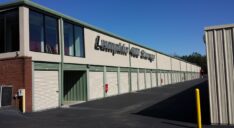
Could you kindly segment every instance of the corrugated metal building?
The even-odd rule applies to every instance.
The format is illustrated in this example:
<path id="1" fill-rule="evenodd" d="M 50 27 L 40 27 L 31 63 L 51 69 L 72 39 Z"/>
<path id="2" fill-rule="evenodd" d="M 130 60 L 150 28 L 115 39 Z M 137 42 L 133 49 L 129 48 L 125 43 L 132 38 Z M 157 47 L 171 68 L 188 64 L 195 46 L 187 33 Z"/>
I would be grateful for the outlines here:
<path id="1" fill-rule="evenodd" d="M 205 40 L 207 55 L 208 70 L 209 82 L 209 91 L 210 107 L 210 111 L 211 123 L 214 124 L 234 124 L 234 76 L 234 71 L 233 54 L 234 54 L 233 50 L 234 42 L 234 25 L 223 25 L 219 26 L 214 26 L 205 28 Z"/>
<path id="2" fill-rule="evenodd" d="M 199 76 L 200 67 L 180 59 L 168 55 L 138 44 L 134 42 L 97 28 L 90 25 L 37 4 L 31 1 L 23 0 L 19 0 L 15 2 L 6 4 L 0 6 L 0 26 L 0 37 L 5 37 L 6 39 L 0 38 L 0 71 L 1 75 L 0 84 L 13 85 L 13 94 L 16 95 L 19 88 L 24 88 L 26 91 L 26 111 L 38 111 L 51 108 L 59 107 L 63 105 L 93 100 L 150 88 L 154 87 L 158 87 L 170 84 L 198 78 Z M 12 104 L 18 106 L 18 100 L 12 99 Z M 105 89 L 108 83 L 108 91 Z"/>

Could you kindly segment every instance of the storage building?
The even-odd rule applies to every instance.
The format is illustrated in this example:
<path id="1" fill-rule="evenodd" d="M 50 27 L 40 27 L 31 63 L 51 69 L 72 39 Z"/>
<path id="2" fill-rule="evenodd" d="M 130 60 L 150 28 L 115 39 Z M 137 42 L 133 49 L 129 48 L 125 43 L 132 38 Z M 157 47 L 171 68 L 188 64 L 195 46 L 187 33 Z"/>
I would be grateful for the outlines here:
<path id="1" fill-rule="evenodd" d="M 20 88 L 26 90 L 26 112 L 37 111 L 59 107 L 63 105 L 93 100 L 116 95 L 147 89 L 198 78 L 199 76 L 200 67 L 180 59 L 168 55 L 138 44 L 134 42 L 97 28 L 73 18 L 37 4 L 31 1 L 23 0 L 5 4 L 0 6 L 0 71 L 0 85 L 12 85 L 12 105 L 18 106 L 19 102 L 15 96 Z"/>

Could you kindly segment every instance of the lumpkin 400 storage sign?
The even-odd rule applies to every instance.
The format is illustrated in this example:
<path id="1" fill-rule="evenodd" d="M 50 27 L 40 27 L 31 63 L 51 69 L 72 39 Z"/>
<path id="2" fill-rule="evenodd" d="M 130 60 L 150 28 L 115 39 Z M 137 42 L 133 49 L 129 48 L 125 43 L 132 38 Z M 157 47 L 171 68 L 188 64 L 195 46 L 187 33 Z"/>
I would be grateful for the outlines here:
<path id="1" fill-rule="evenodd" d="M 149 60 L 150 62 L 154 61 L 155 57 L 155 55 L 148 53 L 144 50 L 140 50 L 139 48 L 131 47 L 130 51 L 129 48 L 129 47 L 124 44 L 119 43 L 119 44 L 108 41 L 107 41 L 103 39 L 100 40 L 100 36 L 97 36 L 96 39 L 95 45 L 95 49 L 98 50 L 109 52 L 113 54 L 113 56 L 116 54 L 127 55 L 128 53 L 133 57 L 138 58 L 140 56 L 141 59 Z"/>

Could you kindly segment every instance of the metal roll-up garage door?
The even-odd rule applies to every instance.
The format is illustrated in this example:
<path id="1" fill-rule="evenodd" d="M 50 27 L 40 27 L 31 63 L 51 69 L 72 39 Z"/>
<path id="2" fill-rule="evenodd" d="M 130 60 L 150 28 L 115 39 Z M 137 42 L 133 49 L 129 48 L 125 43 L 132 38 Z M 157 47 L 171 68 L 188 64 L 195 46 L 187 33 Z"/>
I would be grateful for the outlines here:
<path id="1" fill-rule="evenodd" d="M 104 91 L 103 76 L 103 72 L 90 72 L 89 75 L 89 79 L 90 81 L 88 89 L 89 95 L 89 100 L 98 99 L 103 98 L 104 96 Z"/>
<path id="2" fill-rule="evenodd" d="M 132 87 L 131 85 L 132 88 L 131 88 L 133 92 L 138 90 L 138 81 L 137 83 L 138 79 L 137 73 L 131 73 L 131 83 Z"/>
<path id="3" fill-rule="evenodd" d="M 158 72 L 160 73 L 157 73 L 158 81 L 158 87 L 162 85 L 162 78 L 161 77 L 162 73 Z"/>
<path id="4" fill-rule="evenodd" d="M 152 87 L 156 87 L 157 86 L 156 79 L 156 73 L 152 73 L 151 75 L 152 81 Z"/>
<path id="5" fill-rule="evenodd" d="M 120 84 L 119 82 L 120 90 L 120 94 L 126 93 L 129 92 L 129 73 L 127 72 L 121 72 L 120 75 Z"/>
<path id="6" fill-rule="evenodd" d="M 145 75 L 146 79 L 145 77 L 146 83 L 146 88 L 151 88 L 151 74 L 150 73 L 146 73 L 146 77 Z"/>
<path id="7" fill-rule="evenodd" d="M 169 71 L 168 76 L 168 84 L 171 84 L 172 82 L 171 77 L 171 73 Z"/>
<path id="8" fill-rule="evenodd" d="M 118 93 L 118 89 L 117 76 L 117 72 L 106 72 L 106 79 L 108 86 L 108 90 L 107 94 L 106 92 L 107 96 L 111 96 L 119 94 Z"/>
<path id="9" fill-rule="evenodd" d="M 139 90 L 141 90 L 145 89 L 145 77 L 144 73 L 139 73 Z"/>
<path id="10" fill-rule="evenodd" d="M 164 85 L 167 85 L 168 83 L 168 73 L 165 72 L 164 75 Z"/>
<path id="11" fill-rule="evenodd" d="M 160 76 L 161 78 L 161 84 L 162 86 L 166 84 L 166 76 L 164 72 L 160 74 L 162 75 Z"/>
<path id="12" fill-rule="evenodd" d="M 33 111 L 38 111 L 53 108 L 55 108 L 59 106 L 59 92 L 58 75 L 58 71 L 34 71 L 34 77 L 33 94 Z"/>

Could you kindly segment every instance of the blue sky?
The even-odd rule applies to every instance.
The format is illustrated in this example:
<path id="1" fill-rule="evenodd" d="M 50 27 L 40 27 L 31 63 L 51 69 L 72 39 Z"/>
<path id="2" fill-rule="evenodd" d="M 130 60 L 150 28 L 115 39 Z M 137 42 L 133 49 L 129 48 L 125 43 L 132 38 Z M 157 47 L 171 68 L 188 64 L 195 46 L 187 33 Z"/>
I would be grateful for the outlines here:
<path id="1" fill-rule="evenodd" d="M 175 54 L 182 55 L 186 55 L 194 52 L 198 52 L 205 55 L 205 46 L 203 42 L 204 27 L 209 26 L 223 24 L 229 24 L 234 23 L 234 0 L 32 0 L 35 2 L 63 13 L 95 26 L 111 32 L 115 34 L 134 41 L 140 44 L 157 50 L 171 55 Z M 8 0 L 0 0 L 3 2 Z"/>

